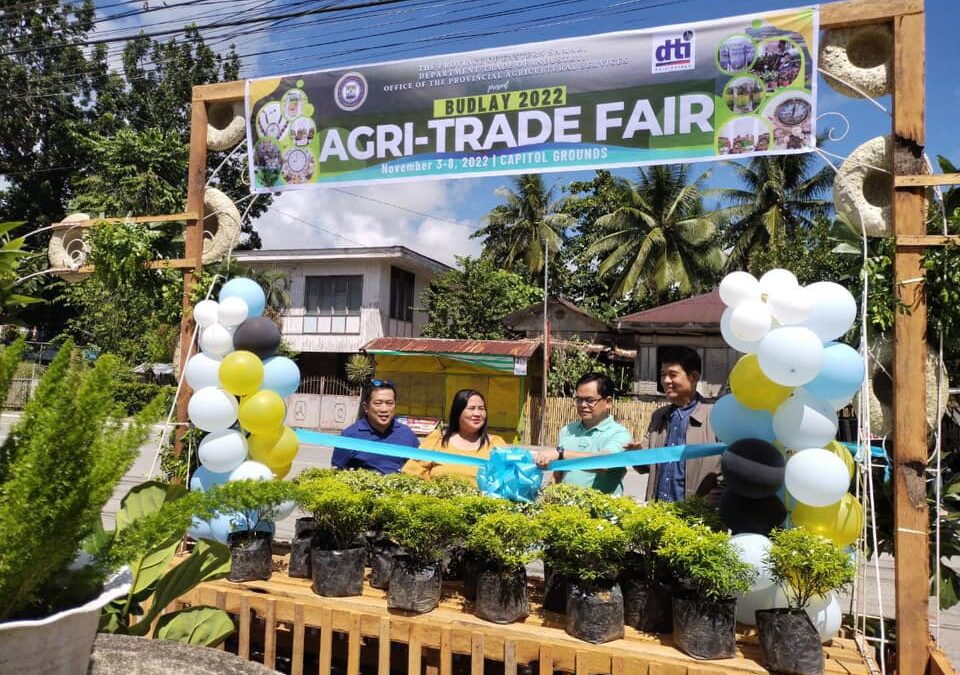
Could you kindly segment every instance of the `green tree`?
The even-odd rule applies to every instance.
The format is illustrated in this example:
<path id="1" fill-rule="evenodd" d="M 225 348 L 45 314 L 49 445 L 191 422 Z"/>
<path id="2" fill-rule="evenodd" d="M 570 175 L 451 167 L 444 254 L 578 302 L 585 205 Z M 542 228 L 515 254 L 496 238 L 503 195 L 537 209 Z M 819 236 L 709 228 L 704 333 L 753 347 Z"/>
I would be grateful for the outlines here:
<path id="1" fill-rule="evenodd" d="M 427 313 L 428 320 L 421 333 L 426 337 L 461 339 L 503 339 L 509 336 L 500 320 L 508 314 L 542 300 L 542 291 L 526 282 L 520 275 L 506 270 L 489 260 L 460 257 L 457 262 L 459 268 L 435 277 L 421 296 L 421 306 L 419 310 Z"/>
<path id="2" fill-rule="evenodd" d="M 557 205 L 554 201 L 554 189 L 545 187 L 541 174 L 523 174 L 512 179 L 512 187 L 500 187 L 496 194 L 504 201 L 492 209 L 485 219 L 486 225 L 472 234 L 470 238 L 483 238 L 483 252 L 481 257 L 494 263 L 499 267 L 526 275 L 530 282 L 542 285 L 545 248 L 552 262 L 549 267 L 552 276 L 556 267 L 558 277 L 560 266 L 557 254 L 563 242 L 565 229 L 574 223 L 573 218 L 557 210 Z"/>
<path id="3" fill-rule="evenodd" d="M 691 182 L 687 165 L 641 167 L 638 181 L 626 195 L 626 202 L 597 219 L 597 239 L 587 248 L 585 256 L 599 258 L 598 275 L 612 283 L 612 293 L 619 298 L 649 298 L 663 300 L 693 294 L 711 286 L 717 281 L 723 262 L 717 239 L 717 227 L 713 215 L 706 212 L 703 205 L 704 187 L 710 175 L 708 171 Z"/>
<path id="4" fill-rule="evenodd" d="M 806 229 L 812 228 L 818 217 L 828 215 L 831 209 L 829 194 L 833 184 L 833 173 L 829 166 L 815 171 L 817 160 L 813 153 L 754 157 L 748 164 L 730 163 L 744 187 L 722 189 L 718 191 L 722 199 L 730 205 L 726 215 L 731 219 L 723 231 L 723 243 L 731 249 L 727 262 L 727 270 L 754 270 L 754 257 L 765 253 L 765 258 L 776 267 L 785 266 L 778 260 L 786 245 Z"/>

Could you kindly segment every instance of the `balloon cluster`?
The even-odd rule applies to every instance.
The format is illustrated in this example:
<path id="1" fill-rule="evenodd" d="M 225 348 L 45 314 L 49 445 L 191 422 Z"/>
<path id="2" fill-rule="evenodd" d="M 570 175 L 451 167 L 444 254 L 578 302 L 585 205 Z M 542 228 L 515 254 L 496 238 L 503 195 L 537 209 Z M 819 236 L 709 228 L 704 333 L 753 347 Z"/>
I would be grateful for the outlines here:
<path id="1" fill-rule="evenodd" d="M 838 426 L 837 411 L 846 406 L 862 384 L 865 374 L 864 361 L 856 350 L 836 340 L 849 331 L 857 315 L 856 301 L 846 289 L 830 281 L 801 286 L 790 271 L 775 268 L 758 279 L 745 272 L 734 272 L 723 278 L 718 292 L 726 307 L 721 319 L 721 332 L 727 344 L 743 354 L 730 373 L 731 394 L 716 401 L 710 420 L 719 440 L 730 445 L 720 459 L 727 487 L 721 499 L 721 517 L 740 540 L 747 560 L 761 559 L 770 530 L 783 523 L 789 510 L 790 521 L 845 547 L 857 541 L 864 519 L 859 503 L 848 491 L 855 467 L 849 452 L 834 440 Z M 760 574 L 752 592 L 741 599 L 746 619 L 752 619 L 751 607 L 779 606 L 782 600 Z M 818 611 L 826 612 L 834 604 L 827 597 Z M 814 623 L 833 626 L 833 610 L 829 622 L 822 617 Z"/>
<path id="2" fill-rule="evenodd" d="M 190 489 L 201 491 L 228 481 L 282 479 L 288 474 L 299 448 L 299 442 L 293 430 L 284 425 L 287 410 L 283 399 L 297 391 L 300 381 L 299 367 L 291 360 L 276 354 L 282 336 L 275 323 L 262 315 L 265 308 L 265 295 L 258 283 L 246 278 L 235 278 L 223 285 L 218 301 L 204 300 L 195 306 L 193 316 L 201 330 L 199 340 L 201 352 L 191 357 L 185 366 L 185 378 L 194 392 L 188 403 L 188 416 L 194 426 L 208 433 L 200 441 L 198 452 L 200 466 L 190 481 Z M 191 534 L 225 540 L 233 519 L 228 514 L 207 523 L 196 523 Z M 292 509 L 292 503 L 286 513 L 274 513 L 275 518 L 285 518 Z"/>

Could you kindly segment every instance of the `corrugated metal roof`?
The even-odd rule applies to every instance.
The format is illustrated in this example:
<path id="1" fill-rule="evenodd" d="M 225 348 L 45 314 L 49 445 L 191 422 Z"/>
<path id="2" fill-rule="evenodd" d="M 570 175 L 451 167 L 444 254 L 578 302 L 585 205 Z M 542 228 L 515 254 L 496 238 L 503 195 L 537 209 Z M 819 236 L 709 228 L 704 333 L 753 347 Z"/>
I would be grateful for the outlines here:
<path id="1" fill-rule="evenodd" d="M 652 325 L 681 327 L 689 325 L 703 326 L 714 325 L 718 328 L 725 306 L 719 296 L 719 290 L 715 289 L 710 293 L 699 295 L 622 317 L 618 320 L 620 324 L 628 324 L 632 326 L 654 324 Z"/>
<path id="2" fill-rule="evenodd" d="M 494 355 L 530 358 L 541 346 L 540 341 L 523 340 L 509 341 L 479 340 L 461 340 L 426 338 L 413 338 L 385 337 L 375 339 L 367 343 L 362 349 L 370 352 L 385 351 L 433 353 Z"/>

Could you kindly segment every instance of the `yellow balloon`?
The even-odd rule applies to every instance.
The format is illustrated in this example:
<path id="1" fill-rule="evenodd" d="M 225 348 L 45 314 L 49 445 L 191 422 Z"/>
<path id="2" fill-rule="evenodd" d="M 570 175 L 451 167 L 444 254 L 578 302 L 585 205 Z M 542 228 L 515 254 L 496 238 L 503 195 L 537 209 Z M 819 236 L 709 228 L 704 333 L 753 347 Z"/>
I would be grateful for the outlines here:
<path id="1" fill-rule="evenodd" d="M 837 455 L 843 461 L 847 468 L 850 479 L 852 480 L 855 472 L 855 465 L 852 453 L 843 445 L 837 441 L 832 441 L 824 448 L 827 450 Z"/>
<path id="2" fill-rule="evenodd" d="M 284 426 L 281 434 L 252 434 L 248 439 L 248 449 L 251 459 L 263 463 L 272 469 L 278 466 L 282 466 L 291 463 L 297 454 L 299 447 L 297 436 L 291 428 Z"/>
<path id="3" fill-rule="evenodd" d="M 825 507 L 813 507 L 797 502 L 791 514 L 791 519 L 794 524 L 829 539 L 841 547 L 853 544 L 860 536 L 863 525 L 863 512 L 860 504 L 853 495 L 848 493 L 836 504 Z"/>
<path id="4" fill-rule="evenodd" d="M 240 424 L 244 429 L 252 434 L 267 434 L 276 433 L 283 424 L 286 414 L 285 405 L 282 397 L 276 392 L 269 390 L 260 390 L 244 399 L 239 406 L 238 416 Z"/>
<path id="5" fill-rule="evenodd" d="M 289 473 L 292 467 L 292 462 L 283 466 L 275 468 L 274 467 L 270 467 L 274 474 L 274 479 L 281 480 L 286 477 Z"/>
<path id="6" fill-rule="evenodd" d="M 240 350 L 232 352 L 223 358 L 218 371 L 221 387 L 230 393 L 239 396 L 244 396 L 255 393 L 263 383 L 264 375 L 264 368 L 261 359 L 252 352 Z"/>
<path id="7" fill-rule="evenodd" d="M 756 354 L 747 354 L 739 359 L 730 374 L 729 379 L 732 392 L 739 403 L 750 409 L 773 411 L 790 396 L 794 388 L 781 385 L 769 379 L 762 371 Z"/>

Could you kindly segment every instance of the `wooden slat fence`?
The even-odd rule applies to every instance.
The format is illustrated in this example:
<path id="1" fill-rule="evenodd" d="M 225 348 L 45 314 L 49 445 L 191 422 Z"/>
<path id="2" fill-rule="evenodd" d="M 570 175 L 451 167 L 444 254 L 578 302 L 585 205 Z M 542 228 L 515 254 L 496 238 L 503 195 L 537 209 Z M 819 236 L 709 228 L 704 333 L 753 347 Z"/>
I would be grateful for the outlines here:
<path id="1" fill-rule="evenodd" d="M 663 397 L 650 397 L 645 399 L 621 398 L 615 399 L 612 412 L 614 419 L 628 428 L 637 439 L 645 433 L 653 412 L 667 403 Z M 578 419 L 573 400 L 567 397 L 548 397 L 546 401 L 545 438 L 540 442 L 544 445 L 555 445 L 561 428 Z M 541 397 L 530 397 L 527 404 L 528 422 L 524 431 L 523 442 L 527 444 L 536 442 L 539 428 Z"/>

